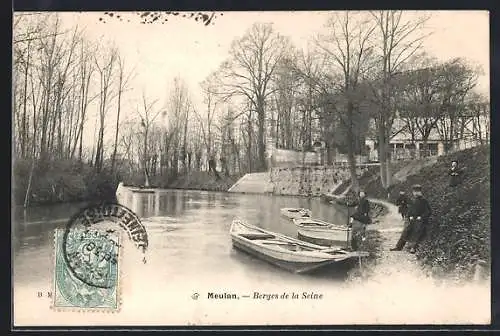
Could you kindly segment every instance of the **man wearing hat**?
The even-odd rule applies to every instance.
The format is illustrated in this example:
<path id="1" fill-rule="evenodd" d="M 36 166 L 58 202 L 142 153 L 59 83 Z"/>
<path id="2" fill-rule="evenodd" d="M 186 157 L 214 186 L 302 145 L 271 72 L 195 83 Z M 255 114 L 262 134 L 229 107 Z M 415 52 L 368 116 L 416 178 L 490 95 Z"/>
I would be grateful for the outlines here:
<path id="1" fill-rule="evenodd" d="M 413 185 L 413 193 L 414 199 L 410 202 L 407 214 L 407 218 L 408 222 L 404 229 L 398 242 L 395 248 L 392 248 L 391 251 L 400 251 L 408 241 L 410 244 L 410 252 L 415 254 L 415 249 L 420 242 L 424 235 L 431 212 L 430 206 L 427 200 L 422 196 L 422 187 L 419 185 Z"/>
<path id="2" fill-rule="evenodd" d="M 458 163 L 455 159 L 453 162 L 452 160 L 451 166 L 448 173 L 450 177 L 449 184 L 449 186 L 453 187 L 457 186 L 460 182 L 462 173 L 461 169 L 458 167 Z"/>

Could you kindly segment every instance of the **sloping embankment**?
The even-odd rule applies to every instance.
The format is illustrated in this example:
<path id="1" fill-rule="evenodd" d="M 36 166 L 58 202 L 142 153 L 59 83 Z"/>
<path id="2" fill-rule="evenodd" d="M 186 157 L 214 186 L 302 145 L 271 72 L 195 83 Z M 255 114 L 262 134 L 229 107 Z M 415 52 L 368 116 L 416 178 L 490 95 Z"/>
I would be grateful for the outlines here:
<path id="1" fill-rule="evenodd" d="M 250 173 L 246 174 L 227 190 L 228 192 L 241 193 L 253 193 L 257 194 L 272 193 L 273 191 L 273 184 L 270 182 L 269 173 L 265 172 L 263 173 Z"/>
<path id="2" fill-rule="evenodd" d="M 420 169 L 412 168 L 415 174 L 401 178 L 401 182 L 396 183 L 392 189 L 390 201 L 394 202 L 401 189 L 410 194 L 412 184 L 418 184 L 422 185 L 424 193 L 432 208 L 432 215 L 427 236 L 417 251 L 417 258 L 438 273 L 448 274 L 455 273 L 463 277 L 469 277 L 473 275 L 477 263 L 483 261 L 490 264 L 490 166 L 489 160 L 490 152 L 489 144 L 439 157 L 434 164 L 429 165 L 425 164 Z M 449 187 L 449 177 L 447 173 L 452 160 L 457 160 L 463 171 L 463 178 L 460 184 L 454 187 Z M 380 178 L 369 181 L 363 188 L 370 197 L 385 199 L 385 192 L 381 187 Z"/>

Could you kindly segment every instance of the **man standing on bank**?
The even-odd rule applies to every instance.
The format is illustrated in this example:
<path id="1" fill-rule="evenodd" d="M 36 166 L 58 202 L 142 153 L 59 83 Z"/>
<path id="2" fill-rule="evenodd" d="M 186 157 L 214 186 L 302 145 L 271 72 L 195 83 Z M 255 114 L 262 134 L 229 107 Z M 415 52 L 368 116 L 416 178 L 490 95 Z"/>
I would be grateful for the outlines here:
<path id="1" fill-rule="evenodd" d="M 450 177 L 449 185 L 452 187 L 454 187 L 460 183 L 461 175 L 462 172 L 461 169 L 459 169 L 457 161 L 452 161 L 451 166 L 448 173 Z"/>
<path id="2" fill-rule="evenodd" d="M 425 236 L 427 229 L 430 216 L 432 212 L 429 202 L 425 199 L 422 193 L 422 189 L 420 185 L 415 185 L 413 189 L 414 189 L 414 199 L 411 204 L 408 211 L 408 215 L 409 219 L 415 221 L 414 227 L 412 231 L 412 235 L 410 237 L 410 253 L 415 253 L 415 249 Z"/>
<path id="3" fill-rule="evenodd" d="M 415 249 L 425 235 L 429 218 L 431 214 L 431 209 L 429 204 L 422 194 L 422 189 L 420 185 L 413 185 L 413 193 L 414 199 L 410 202 L 407 215 L 407 222 L 399 240 L 396 245 L 396 247 L 391 249 L 391 251 L 401 251 L 406 243 L 406 242 L 410 242 L 410 253 L 415 253 Z"/>
<path id="4" fill-rule="evenodd" d="M 366 229 L 366 225 L 371 223 L 371 219 L 369 215 L 370 209 L 370 205 L 365 193 L 366 192 L 360 191 L 359 196 L 359 201 L 354 214 L 350 218 L 350 223 L 349 225 L 352 229 L 352 234 L 351 245 L 353 250 L 357 250 L 360 244 L 364 239 Z"/>

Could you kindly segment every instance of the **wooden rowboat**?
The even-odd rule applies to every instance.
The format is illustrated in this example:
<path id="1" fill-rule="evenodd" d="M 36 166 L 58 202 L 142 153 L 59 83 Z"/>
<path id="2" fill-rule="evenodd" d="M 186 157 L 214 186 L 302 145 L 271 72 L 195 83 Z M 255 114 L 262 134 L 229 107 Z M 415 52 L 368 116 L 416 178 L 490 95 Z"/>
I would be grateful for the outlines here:
<path id="1" fill-rule="evenodd" d="M 131 191 L 135 193 L 154 193 L 159 190 L 157 189 L 159 188 L 155 188 L 147 187 L 149 188 L 143 187 L 145 188 L 131 188 Z"/>
<path id="2" fill-rule="evenodd" d="M 330 223 L 321 220 L 308 218 L 298 218 L 293 220 L 297 228 L 298 237 L 309 242 L 320 245 L 325 245 L 329 246 L 334 245 L 345 245 L 350 236 L 351 231 L 347 226 Z"/>
<path id="3" fill-rule="evenodd" d="M 252 255 L 286 270 L 296 273 L 307 273 L 321 269 L 326 267 L 340 264 L 344 264 L 349 261 L 357 260 L 361 257 L 366 257 L 370 254 L 366 252 L 348 251 L 339 247 L 330 248 L 312 244 L 280 234 L 271 232 L 257 227 L 235 218 L 232 223 L 230 231 L 233 247 L 246 252 Z"/>
<path id="4" fill-rule="evenodd" d="M 289 219 L 302 218 L 311 217 L 311 210 L 303 208 L 281 208 L 280 211 L 283 216 L 288 218 Z"/>
<path id="5" fill-rule="evenodd" d="M 126 186 L 121 182 L 120 182 L 117 187 L 116 192 L 117 197 L 124 194 L 125 193 L 131 192 L 138 193 L 153 193 L 159 190 L 158 188 L 154 187 L 140 187 Z"/>

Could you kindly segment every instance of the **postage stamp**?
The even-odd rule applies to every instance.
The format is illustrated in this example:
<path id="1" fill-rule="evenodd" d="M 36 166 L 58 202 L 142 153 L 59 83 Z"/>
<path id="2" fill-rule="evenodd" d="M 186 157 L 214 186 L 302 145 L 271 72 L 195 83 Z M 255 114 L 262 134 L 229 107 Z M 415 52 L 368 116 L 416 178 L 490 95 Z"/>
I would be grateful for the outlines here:
<path id="1" fill-rule="evenodd" d="M 133 211 L 119 204 L 107 203 L 101 203 L 84 208 L 71 218 L 64 229 L 56 229 L 55 233 L 54 262 L 54 297 L 53 308 L 57 310 L 93 310 L 118 311 L 120 307 L 120 279 L 121 235 L 122 231 L 126 232 L 128 237 L 141 252 L 145 253 L 148 245 L 147 231 Z M 146 262 L 145 256 L 142 261 Z"/>
<path id="2" fill-rule="evenodd" d="M 110 230 L 106 231 L 87 229 L 79 229 L 71 230 L 65 237 L 65 230 L 58 228 L 55 232 L 54 299 L 53 308 L 59 310 L 101 310 L 118 311 L 120 307 L 120 271 L 119 267 L 120 247 L 120 231 Z"/>

